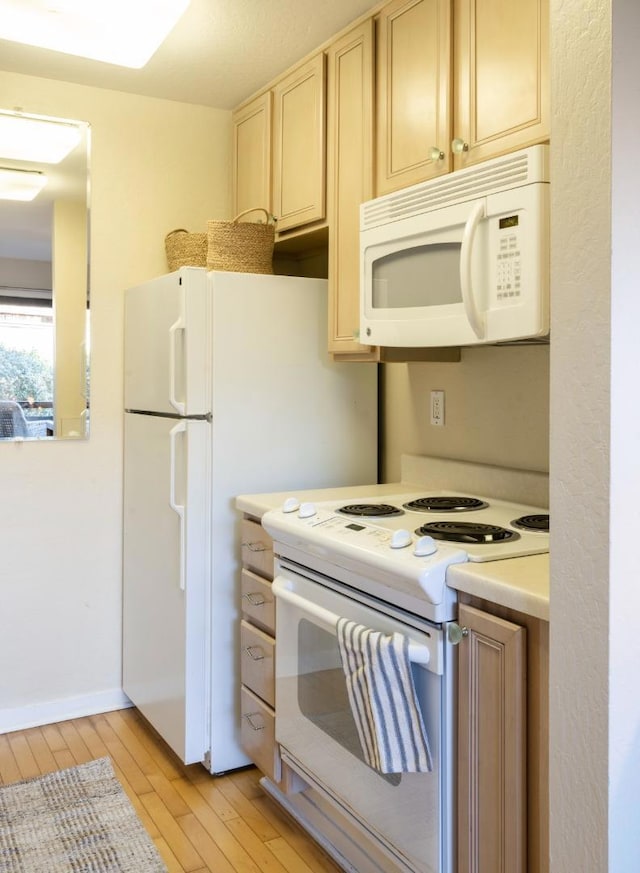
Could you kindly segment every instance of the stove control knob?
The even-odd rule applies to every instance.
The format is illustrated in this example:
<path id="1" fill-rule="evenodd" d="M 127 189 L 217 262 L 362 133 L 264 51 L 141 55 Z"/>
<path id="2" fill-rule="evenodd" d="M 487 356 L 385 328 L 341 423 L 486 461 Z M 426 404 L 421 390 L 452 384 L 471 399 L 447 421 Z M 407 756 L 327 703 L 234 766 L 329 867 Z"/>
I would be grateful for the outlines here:
<path id="1" fill-rule="evenodd" d="M 390 542 L 390 548 L 397 549 L 405 548 L 412 543 L 412 534 L 407 530 L 403 529 L 399 529 L 393 532 Z"/>
<path id="2" fill-rule="evenodd" d="M 414 551 L 414 555 L 419 557 L 428 556 L 436 552 L 437 548 L 435 541 L 431 536 L 421 536 L 416 543 Z"/>
<path id="3" fill-rule="evenodd" d="M 317 511 L 315 504 L 308 502 L 304 502 L 300 505 L 298 513 L 298 517 L 303 518 L 309 518 L 315 516 Z"/>
<path id="4" fill-rule="evenodd" d="M 300 507 L 300 501 L 295 497 L 287 497 L 284 502 L 282 508 L 283 513 L 289 513 L 297 511 Z"/>

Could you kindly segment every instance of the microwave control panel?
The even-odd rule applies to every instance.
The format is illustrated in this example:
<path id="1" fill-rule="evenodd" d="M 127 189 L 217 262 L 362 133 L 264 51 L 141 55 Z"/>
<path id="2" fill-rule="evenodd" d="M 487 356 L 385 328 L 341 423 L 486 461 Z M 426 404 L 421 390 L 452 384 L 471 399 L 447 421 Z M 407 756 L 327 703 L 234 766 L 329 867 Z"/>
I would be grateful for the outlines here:
<path id="1" fill-rule="evenodd" d="M 521 294 L 521 250 L 519 236 L 519 216 L 516 214 L 498 219 L 499 237 L 499 249 L 496 256 L 497 260 L 496 281 L 496 298 L 499 303 L 506 304 L 518 302 Z"/>

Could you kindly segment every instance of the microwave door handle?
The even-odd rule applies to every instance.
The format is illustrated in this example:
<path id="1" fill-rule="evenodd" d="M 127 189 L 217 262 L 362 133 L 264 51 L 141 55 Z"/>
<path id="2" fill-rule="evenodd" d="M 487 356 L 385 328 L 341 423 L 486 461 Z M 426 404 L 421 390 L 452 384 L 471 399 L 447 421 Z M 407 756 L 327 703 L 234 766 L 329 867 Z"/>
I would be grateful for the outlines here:
<path id="1" fill-rule="evenodd" d="M 327 629 L 334 632 L 339 616 L 326 609 L 307 600 L 289 589 L 283 577 L 277 577 L 273 583 L 273 590 L 276 596 L 301 611 L 316 618 Z M 425 665 L 429 662 L 430 652 L 428 647 L 419 643 L 409 642 L 409 658 L 411 662 Z"/>
<path id="2" fill-rule="evenodd" d="M 483 200 L 475 205 L 466 223 L 461 244 L 460 263 L 460 279 L 462 298 L 467 318 L 474 332 L 479 339 L 485 339 L 485 319 L 483 314 L 478 311 L 473 291 L 471 262 L 474 240 L 479 222 L 485 217 L 485 204 Z"/>

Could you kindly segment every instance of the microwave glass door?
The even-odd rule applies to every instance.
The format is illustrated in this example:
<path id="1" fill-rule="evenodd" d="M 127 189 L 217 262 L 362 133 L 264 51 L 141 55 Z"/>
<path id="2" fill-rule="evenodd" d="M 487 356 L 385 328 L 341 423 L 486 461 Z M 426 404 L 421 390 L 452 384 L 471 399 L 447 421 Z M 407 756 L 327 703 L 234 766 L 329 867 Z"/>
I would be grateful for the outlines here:
<path id="1" fill-rule="evenodd" d="M 426 244 L 405 248 L 382 256 L 372 261 L 372 309 L 399 309 L 413 307 L 426 307 L 462 303 L 460 276 L 460 259 L 461 243 L 456 242 Z"/>

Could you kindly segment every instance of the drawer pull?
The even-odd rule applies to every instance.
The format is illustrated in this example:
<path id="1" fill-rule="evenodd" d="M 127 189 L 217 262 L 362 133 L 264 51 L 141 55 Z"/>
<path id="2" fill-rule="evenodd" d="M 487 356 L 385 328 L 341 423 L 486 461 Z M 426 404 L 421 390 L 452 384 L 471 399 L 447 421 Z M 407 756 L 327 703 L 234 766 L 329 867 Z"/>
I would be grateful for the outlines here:
<path id="1" fill-rule="evenodd" d="M 252 660 L 256 661 L 261 660 L 265 658 L 264 650 L 259 646 L 247 646 L 243 649 L 249 656 Z M 260 654 L 253 654 L 257 652 Z"/>
<path id="2" fill-rule="evenodd" d="M 264 596 L 258 592 L 250 592 L 242 595 L 244 600 L 245 599 L 253 606 L 259 606 L 263 605 L 267 602 Z"/>
<path id="3" fill-rule="evenodd" d="M 243 542 L 241 546 L 248 548 L 250 551 L 255 552 L 269 551 L 268 547 L 263 542 L 259 541 L 252 542 Z"/>
<path id="4" fill-rule="evenodd" d="M 260 731 L 265 729 L 264 723 L 258 725 L 254 724 L 252 719 L 256 717 L 262 718 L 261 713 L 257 712 L 247 713 L 244 716 L 244 717 L 254 731 Z"/>

